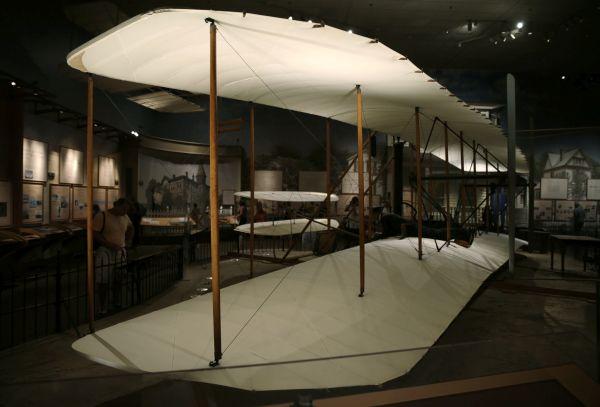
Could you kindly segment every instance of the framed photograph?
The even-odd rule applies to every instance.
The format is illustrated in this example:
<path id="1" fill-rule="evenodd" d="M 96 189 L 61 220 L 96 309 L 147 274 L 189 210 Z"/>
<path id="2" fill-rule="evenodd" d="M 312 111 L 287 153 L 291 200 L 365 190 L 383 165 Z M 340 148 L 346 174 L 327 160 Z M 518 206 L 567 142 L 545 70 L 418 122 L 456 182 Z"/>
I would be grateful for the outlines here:
<path id="1" fill-rule="evenodd" d="M 81 220 L 86 219 L 87 201 L 86 191 L 86 187 L 73 186 L 73 192 L 72 203 L 73 201 L 72 210 L 72 216 L 73 220 Z"/>
<path id="2" fill-rule="evenodd" d="M 60 147 L 59 179 L 59 183 L 63 184 L 82 185 L 84 177 L 84 155 L 82 151 L 72 149 L 64 147 Z"/>
<path id="3" fill-rule="evenodd" d="M 22 179 L 25 181 L 47 182 L 48 165 L 48 146 L 45 142 L 24 138 L 23 141 L 23 170 Z"/>
<path id="4" fill-rule="evenodd" d="M 22 214 L 23 224 L 39 224 L 43 223 L 44 201 L 44 184 L 23 183 L 23 209 Z"/>
<path id="5" fill-rule="evenodd" d="M 10 226 L 12 223 L 12 187 L 10 182 L 6 181 L 0 181 L 0 226 Z"/>
<path id="6" fill-rule="evenodd" d="M 50 185 L 50 222 L 62 222 L 70 220 L 70 200 L 71 190 L 70 186 L 60 185 Z"/>
<path id="7" fill-rule="evenodd" d="M 116 161 L 114 158 L 101 155 L 97 157 L 97 185 L 101 187 L 116 187 L 117 174 Z"/>

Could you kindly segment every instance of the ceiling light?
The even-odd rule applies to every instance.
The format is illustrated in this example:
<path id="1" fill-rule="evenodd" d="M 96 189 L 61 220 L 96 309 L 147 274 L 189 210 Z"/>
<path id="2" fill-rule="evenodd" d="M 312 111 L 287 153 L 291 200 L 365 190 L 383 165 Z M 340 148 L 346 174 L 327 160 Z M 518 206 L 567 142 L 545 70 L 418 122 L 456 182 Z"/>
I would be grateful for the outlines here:
<path id="1" fill-rule="evenodd" d="M 496 39 L 494 42 L 494 45 L 497 45 L 498 43 L 498 42 Z"/>
<path id="2" fill-rule="evenodd" d="M 131 133 L 133 136 L 138 137 L 139 137 L 139 133 L 137 131 L 133 130 L 132 129 Z"/>
<path id="3" fill-rule="evenodd" d="M 565 74 L 564 76 L 563 74 L 561 77 L 562 80 L 565 80 L 566 78 Z"/>
<path id="4" fill-rule="evenodd" d="M 310 19 L 309 18 L 308 23 L 312 24 L 312 20 Z"/>
<path id="5" fill-rule="evenodd" d="M 507 41 L 507 37 L 506 36 L 503 38 L 503 42 L 506 42 Z"/>
<path id="6" fill-rule="evenodd" d="M 550 38 L 547 38 L 546 41 L 548 43 L 550 43 L 551 39 L 550 41 Z"/>
<path id="7" fill-rule="evenodd" d="M 522 29 L 524 25 L 525 24 L 521 21 L 518 21 L 516 25 L 517 29 Z"/>
<path id="8" fill-rule="evenodd" d="M 513 40 L 517 38 L 515 36 L 511 31 L 510 36 Z"/>
<path id="9" fill-rule="evenodd" d="M 532 36 L 532 32 L 528 32 L 529 37 L 531 34 Z"/>
<path id="10" fill-rule="evenodd" d="M 353 34 L 353 30 L 352 29 L 348 29 L 348 31 L 346 31 L 350 34 Z"/>
<path id="11" fill-rule="evenodd" d="M 447 30 L 446 29 L 445 34 L 449 34 L 449 30 Z"/>
<path id="12" fill-rule="evenodd" d="M 16 82 L 13 81 L 9 84 L 11 84 L 11 86 L 16 86 Z"/>

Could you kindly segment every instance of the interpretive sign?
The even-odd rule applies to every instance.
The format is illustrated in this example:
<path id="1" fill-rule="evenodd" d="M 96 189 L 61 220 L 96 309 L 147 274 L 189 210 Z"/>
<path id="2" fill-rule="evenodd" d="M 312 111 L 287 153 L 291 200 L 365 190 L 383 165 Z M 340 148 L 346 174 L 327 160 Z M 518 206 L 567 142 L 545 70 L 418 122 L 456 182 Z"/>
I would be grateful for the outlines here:
<path id="1" fill-rule="evenodd" d="M 116 181 L 116 163 L 114 159 L 115 158 L 103 156 L 98 156 L 98 186 L 107 187 L 112 187 L 116 186 L 115 179 Z"/>
<path id="2" fill-rule="evenodd" d="M 72 149 L 61 146 L 60 151 L 59 182 L 62 184 L 74 184 L 79 185 L 83 184 L 84 172 L 84 155 L 82 151 Z"/>
<path id="3" fill-rule="evenodd" d="M 87 209 L 86 188 L 84 187 L 73 187 L 73 203 L 72 216 L 74 220 L 86 219 L 86 207 Z"/>
<path id="4" fill-rule="evenodd" d="M 43 198 L 44 194 L 44 188 L 43 184 L 33 184 L 23 183 L 23 211 L 22 218 L 24 224 L 41 224 L 43 221 L 43 212 L 44 202 Z"/>
<path id="5" fill-rule="evenodd" d="M 101 212 L 107 209 L 106 204 L 106 189 L 104 188 L 94 188 L 93 193 L 93 204 L 98 206 Z"/>
<path id="6" fill-rule="evenodd" d="M 112 208 L 115 201 L 119 199 L 120 193 L 119 189 L 108 189 L 107 192 L 107 204 L 106 204 L 108 209 Z"/>
<path id="7" fill-rule="evenodd" d="M 587 199 L 590 200 L 600 200 L 600 179 L 588 179 L 587 182 Z"/>
<path id="8" fill-rule="evenodd" d="M 7 226 L 11 225 L 12 221 L 12 201 L 11 186 L 10 182 L 4 181 L 0 181 L 0 226 Z"/>
<path id="9" fill-rule="evenodd" d="M 567 199 L 567 188 L 568 180 L 565 178 L 541 178 L 541 199 Z"/>
<path id="10" fill-rule="evenodd" d="M 65 221 L 69 220 L 70 210 L 70 187 L 62 185 L 51 185 L 50 190 L 50 219 L 52 222 L 57 221 Z"/>
<path id="11" fill-rule="evenodd" d="M 22 176 L 23 180 L 32 181 L 39 181 L 44 182 L 47 180 L 48 158 L 48 147 L 45 142 L 24 138 L 23 141 L 23 172 Z"/>

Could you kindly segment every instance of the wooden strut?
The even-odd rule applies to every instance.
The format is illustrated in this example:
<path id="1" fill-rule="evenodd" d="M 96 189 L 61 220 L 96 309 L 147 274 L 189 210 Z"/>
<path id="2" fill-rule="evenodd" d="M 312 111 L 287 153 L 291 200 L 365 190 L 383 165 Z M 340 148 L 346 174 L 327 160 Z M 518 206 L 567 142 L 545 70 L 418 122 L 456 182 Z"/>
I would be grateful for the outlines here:
<path id="1" fill-rule="evenodd" d="M 210 132 L 209 158 L 210 166 L 210 223 L 211 245 L 211 260 L 213 323 L 214 347 L 214 360 L 208 364 L 212 367 L 217 366 L 222 356 L 221 345 L 220 291 L 220 265 L 218 203 L 218 157 L 217 134 L 217 100 L 216 61 L 216 26 L 213 20 L 210 23 L 210 97 L 209 102 L 210 122 L 209 126 Z"/>
<path id="2" fill-rule="evenodd" d="M 362 119 L 362 94 L 360 85 L 356 85 L 357 111 L 357 149 L 358 171 L 358 183 L 359 217 L 359 245 L 360 289 L 359 297 L 363 297 L 365 288 L 365 250 L 364 246 L 365 242 L 364 207 L 364 177 L 363 132 Z"/>
<path id="3" fill-rule="evenodd" d="M 491 210 L 491 209 L 489 205 L 489 182 L 490 181 L 486 180 L 486 189 L 485 204 L 487 212 L 486 221 L 486 233 L 489 233 L 490 226 Z M 488 152 L 487 148 L 484 150 L 486 162 L 485 167 L 485 172 L 486 178 L 489 174 L 488 161 Z"/>
<path id="4" fill-rule="evenodd" d="M 327 195 L 330 196 L 333 192 L 340 184 L 343 180 L 343 179 L 349 171 L 354 166 L 357 161 L 358 156 L 355 156 L 338 177 L 336 183 L 330 185 L 330 187 L 327 192 Z M 316 208 L 313 218 L 306 218 L 310 220 L 299 233 L 300 235 L 304 233 L 308 228 L 313 221 L 323 209 L 325 206 L 327 198 Z M 296 245 L 297 240 L 292 240 L 292 243 L 282 258 L 282 261 L 286 259 Z M 370 141 L 370 137 L 374 136 L 376 133 L 371 133 L 369 137 L 363 144 L 363 146 Z"/>
<path id="5" fill-rule="evenodd" d="M 373 235 L 373 188 L 370 187 L 373 185 L 372 168 L 372 139 L 368 144 L 368 158 L 367 165 L 368 177 L 369 185 L 367 195 L 368 193 L 368 213 L 369 213 L 367 234 L 366 236 L 367 240 L 371 240 Z"/>
<path id="6" fill-rule="evenodd" d="M 451 236 L 451 227 L 450 204 L 450 193 L 449 191 L 450 187 L 448 178 L 445 181 L 445 190 L 446 210 L 447 214 L 446 221 L 446 242 L 448 246 L 450 244 Z M 445 156 L 445 175 L 449 178 L 449 165 L 450 167 L 449 158 L 448 135 L 448 129 L 447 122 L 444 122 L 444 134 Z"/>
<path id="7" fill-rule="evenodd" d="M 93 77 L 89 74 L 87 84 L 87 117 L 86 140 L 86 166 L 87 170 L 86 177 L 86 203 L 86 233 L 87 255 L 87 295 L 88 317 L 89 332 L 93 334 L 94 330 L 95 305 L 94 294 L 95 279 L 94 272 L 93 228 L 93 160 L 94 142 L 93 125 L 94 119 L 93 114 L 94 90 Z"/>
<path id="8" fill-rule="evenodd" d="M 473 161 L 472 165 L 473 169 L 473 202 L 476 203 L 478 199 L 477 196 L 477 178 L 476 157 L 477 145 L 475 140 L 473 140 Z M 478 219 L 477 212 L 475 212 L 475 220 L 474 218 L 475 228 L 479 227 L 478 226 Z"/>
<path id="9" fill-rule="evenodd" d="M 417 199 L 418 245 L 418 257 L 420 261 L 422 258 L 423 219 L 423 196 L 422 185 L 421 162 L 421 157 L 420 146 L 421 142 L 420 125 L 420 116 L 419 107 L 415 107 L 415 128 L 416 132 L 415 136 L 416 162 L 417 191 Z"/>
<path id="10" fill-rule="evenodd" d="M 254 249 L 255 237 L 254 233 L 255 201 L 254 193 L 255 191 L 255 162 L 254 117 L 254 105 L 251 101 L 250 106 L 250 137 L 249 144 L 250 166 L 249 170 L 250 182 L 250 210 L 249 212 L 250 228 L 249 248 L 250 252 L 250 273 L 249 278 L 253 278 L 254 274 Z"/>
<path id="11" fill-rule="evenodd" d="M 464 185 L 464 181 L 462 181 L 460 185 L 461 201 L 461 222 L 464 222 L 465 217 L 465 213 L 466 195 Z M 464 143 L 463 134 L 461 130 L 459 135 L 460 141 L 460 149 L 461 175 L 465 176 L 464 159 Z"/>
<path id="12" fill-rule="evenodd" d="M 326 199 L 326 210 L 327 226 L 330 227 L 331 225 L 330 219 L 331 215 L 331 204 L 330 200 L 331 190 L 331 121 L 328 117 L 326 120 L 326 176 L 326 191 L 328 191 Z"/>

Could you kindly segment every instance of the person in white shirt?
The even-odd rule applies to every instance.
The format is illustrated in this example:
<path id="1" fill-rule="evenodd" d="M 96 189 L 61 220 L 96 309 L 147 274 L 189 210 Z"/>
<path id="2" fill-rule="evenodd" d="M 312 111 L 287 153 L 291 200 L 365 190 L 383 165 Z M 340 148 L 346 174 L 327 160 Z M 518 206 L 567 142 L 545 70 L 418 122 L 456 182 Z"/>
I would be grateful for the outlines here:
<path id="1" fill-rule="evenodd" d="M 100 315 L 108 313 L 109 297 L 109 288 L 112 288 L 113 303 L 120 307 L 120 274 L 126 263 L 126 255 L 125 250 L 127 242 L 131 242 L 134 230 L 131 220 L 127 215 L 130 205 L 126 199 L 122 198 L 114 202 L 113 208 L 96 214 L 93 220 L 94 241 L 96 245 L 95 254 L 95 280 L 98 294 L 97 311 Z"/>

